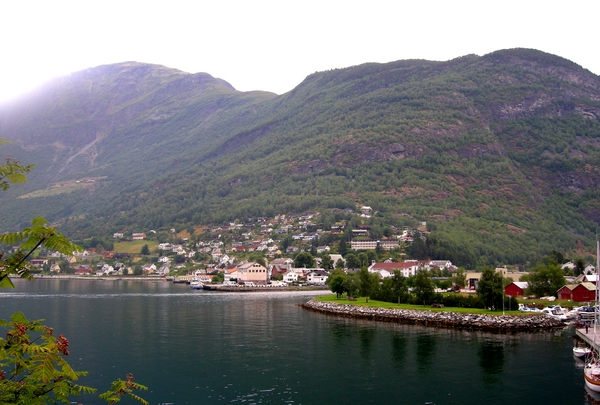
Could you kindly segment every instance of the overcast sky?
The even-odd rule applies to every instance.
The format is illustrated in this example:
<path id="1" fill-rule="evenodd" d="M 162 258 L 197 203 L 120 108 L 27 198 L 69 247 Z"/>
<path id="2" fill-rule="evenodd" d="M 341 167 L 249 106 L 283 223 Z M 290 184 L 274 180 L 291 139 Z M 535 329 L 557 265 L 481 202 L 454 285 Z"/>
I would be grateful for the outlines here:
<path id="1" fill-rule="evenodd" d="M 197 1 L 109 0 L 0 0 L 0 101 L 10 99 L 52 78 L 99 65 L 130 61 L 160 64 L 192 73 L 205 72 L 227 81 L 240 91 L 264 90 L 281 94 L 291 90 L 311 73 L 369 62 L 384 62 L 415 58 L 444 61 L 468 54 L 482 55 L 496 50 L 519 47 L 532 48 L 567 58 L 596 74 L 600 74 L 600 62 L 598 20 L 600 13 L 600 0 L 545 1 L 529 0 L 482 1 L 446 0 L 346 1 L 310 0 L 231 0 Z"/>

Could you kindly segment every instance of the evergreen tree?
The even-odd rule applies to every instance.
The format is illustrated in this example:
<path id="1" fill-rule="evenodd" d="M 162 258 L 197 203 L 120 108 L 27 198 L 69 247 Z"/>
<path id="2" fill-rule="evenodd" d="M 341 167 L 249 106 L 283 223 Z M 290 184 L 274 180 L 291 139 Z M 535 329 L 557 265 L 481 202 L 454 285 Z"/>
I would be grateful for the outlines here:
<path id="1" fill-rule="evenodd" d="M 416 272 L 414 279 L 414 293 L 418 302 L 426 305 L 431 303 L 435 294 L 435 286 L 432 279 L 429 271 L 425 269 L 421 269 Z"/>
<path id="2" fill-rule="evenodd" d="M 483 271 L 480 278 L 478 286 L 477 293 L 484 306 L 489 309 L 498 310 L 502 308 L 503 298 L 503 285 L 502 275 L 494 269 L 490 267 L 486 267 Z"/>
<path id="3" fill-rule="evenodd" d="M 424 260 L 428 258 L 426 245 L 421 236 L 421 234 L 417 232 L 413 237 L 413 240 L 410 247 L 409 252 L 410 256 L 414 259 L 420 260 Z"/>
<path id="4" fill-rule="evenodd" d="M 347 243 L 346 242 L 345 238 L 341 238 L 338 247 L 338 253 L 343 256 L 345 257 L 348 251 Z"/>

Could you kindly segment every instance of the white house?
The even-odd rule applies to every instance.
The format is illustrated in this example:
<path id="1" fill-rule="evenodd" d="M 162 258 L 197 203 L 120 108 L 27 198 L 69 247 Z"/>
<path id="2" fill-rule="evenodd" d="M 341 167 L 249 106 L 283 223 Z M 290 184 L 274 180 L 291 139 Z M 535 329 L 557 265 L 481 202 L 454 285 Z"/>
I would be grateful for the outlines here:
<path id="1" fill-rule="evenodd" d="M 423 267 L 425 263 L 421 263 L 417 261 L 411 261 L 408 261 L 396 263 L 377 263 L 373 262 L 371 266 L 369 266 L 368 271 L 372 273 L 378 273 L 381 278 L 385 278 L 393 276 L 395 271 L 401 272 L 402 276 L 407 277 L 414 276 L 419 269 Z"/>
<path id="2" fill-rule="evenodd" d="M 297 273 L 291 269 L 290 270 L 283 274 L 283 281 L 287 283 L 293 283 L 298 281 L 299 277 L 298 273 Z"/>
<path id="3" fill-rule="evenodd" d="M 324 285 L 328 277 L 328 274 L 324 271 L 320 270 L 316 270 L 307 274 L 307 283 L 311 284 L 320 285 Z"/>

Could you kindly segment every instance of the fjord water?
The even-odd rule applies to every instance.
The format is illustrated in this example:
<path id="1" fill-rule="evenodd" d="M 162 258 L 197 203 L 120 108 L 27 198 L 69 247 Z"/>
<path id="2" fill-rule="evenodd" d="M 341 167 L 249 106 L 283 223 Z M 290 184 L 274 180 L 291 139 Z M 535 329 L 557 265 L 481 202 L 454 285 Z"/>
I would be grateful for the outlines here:
<path id="1" fill-rule="evenodd" d="M 80 382 L 106 391 L 111 380 L 133 373 L 137 381 L 150 388 L 141 395 L 151 403 L 196 404 L 426 404 L 495 404 L 518 403 L 586 404 L 595 403 L 584 388 L 582 371 L 571 353 L 573 329 L 544 333 L 500 335 L 355 320 L 328 316 L 304 310 L 297 305 L 310 299 L 315 292 L 270 293 L 220 293 L 190 290 L 189 286 L 162 282 L 37 279 L 33 282 L 17 281 L 15 290 L 0 290 L 0 319 L 7 319 L 14 311 L 21 311 L 31 319 L 41 319 L 71 341 L 69 361 L 75 369 L 90 371 Z M 73 399 L 84 404 L 100 404 L 96 395 Z"/>

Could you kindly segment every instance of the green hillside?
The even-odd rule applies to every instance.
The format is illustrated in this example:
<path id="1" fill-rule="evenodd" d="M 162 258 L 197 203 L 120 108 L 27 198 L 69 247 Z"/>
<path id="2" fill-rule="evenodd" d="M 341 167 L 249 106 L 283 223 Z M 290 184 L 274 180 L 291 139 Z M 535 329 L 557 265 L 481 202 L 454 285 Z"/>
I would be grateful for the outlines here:
<path id="1" fill-rule="evenodd" d="M 481 57 L 470 55 L 446 62 L 415 60 L 363 65 L 312 74 L 292 91 L 280 96 L 260 92 L 240 93 L 225 82 L 205 74 L 191 75 L 158 66 L 129 63 L 90 69 L 52 83 L 28 97 L 0 108 L 0 136 L 15 142 L 1 151 L 37 166 L 28 184 L 3 197 L 1 227 L 7 229 L 24 223 L 35 212 L 57 222 L 68 235 L 78 236 L 220 223 L 250 217 L 372 206 L 378 214 L 369 221 L 375 227 L 412 225 L 420 221 L 428 222 L 430 252 L 454 262 L 474 267 L 481 264 L 526 264 L 555 249 L 568 253 L 580 241 L 591 248 L 600 219 L 600 78 L 570 61 L 534 50 L 516 49 L 495 52 Z M 40 192 L 59 182 L 94 177 L 94 186 L 57 194 Z M 17 193 L 34 197 L 16 200 Z"/>

